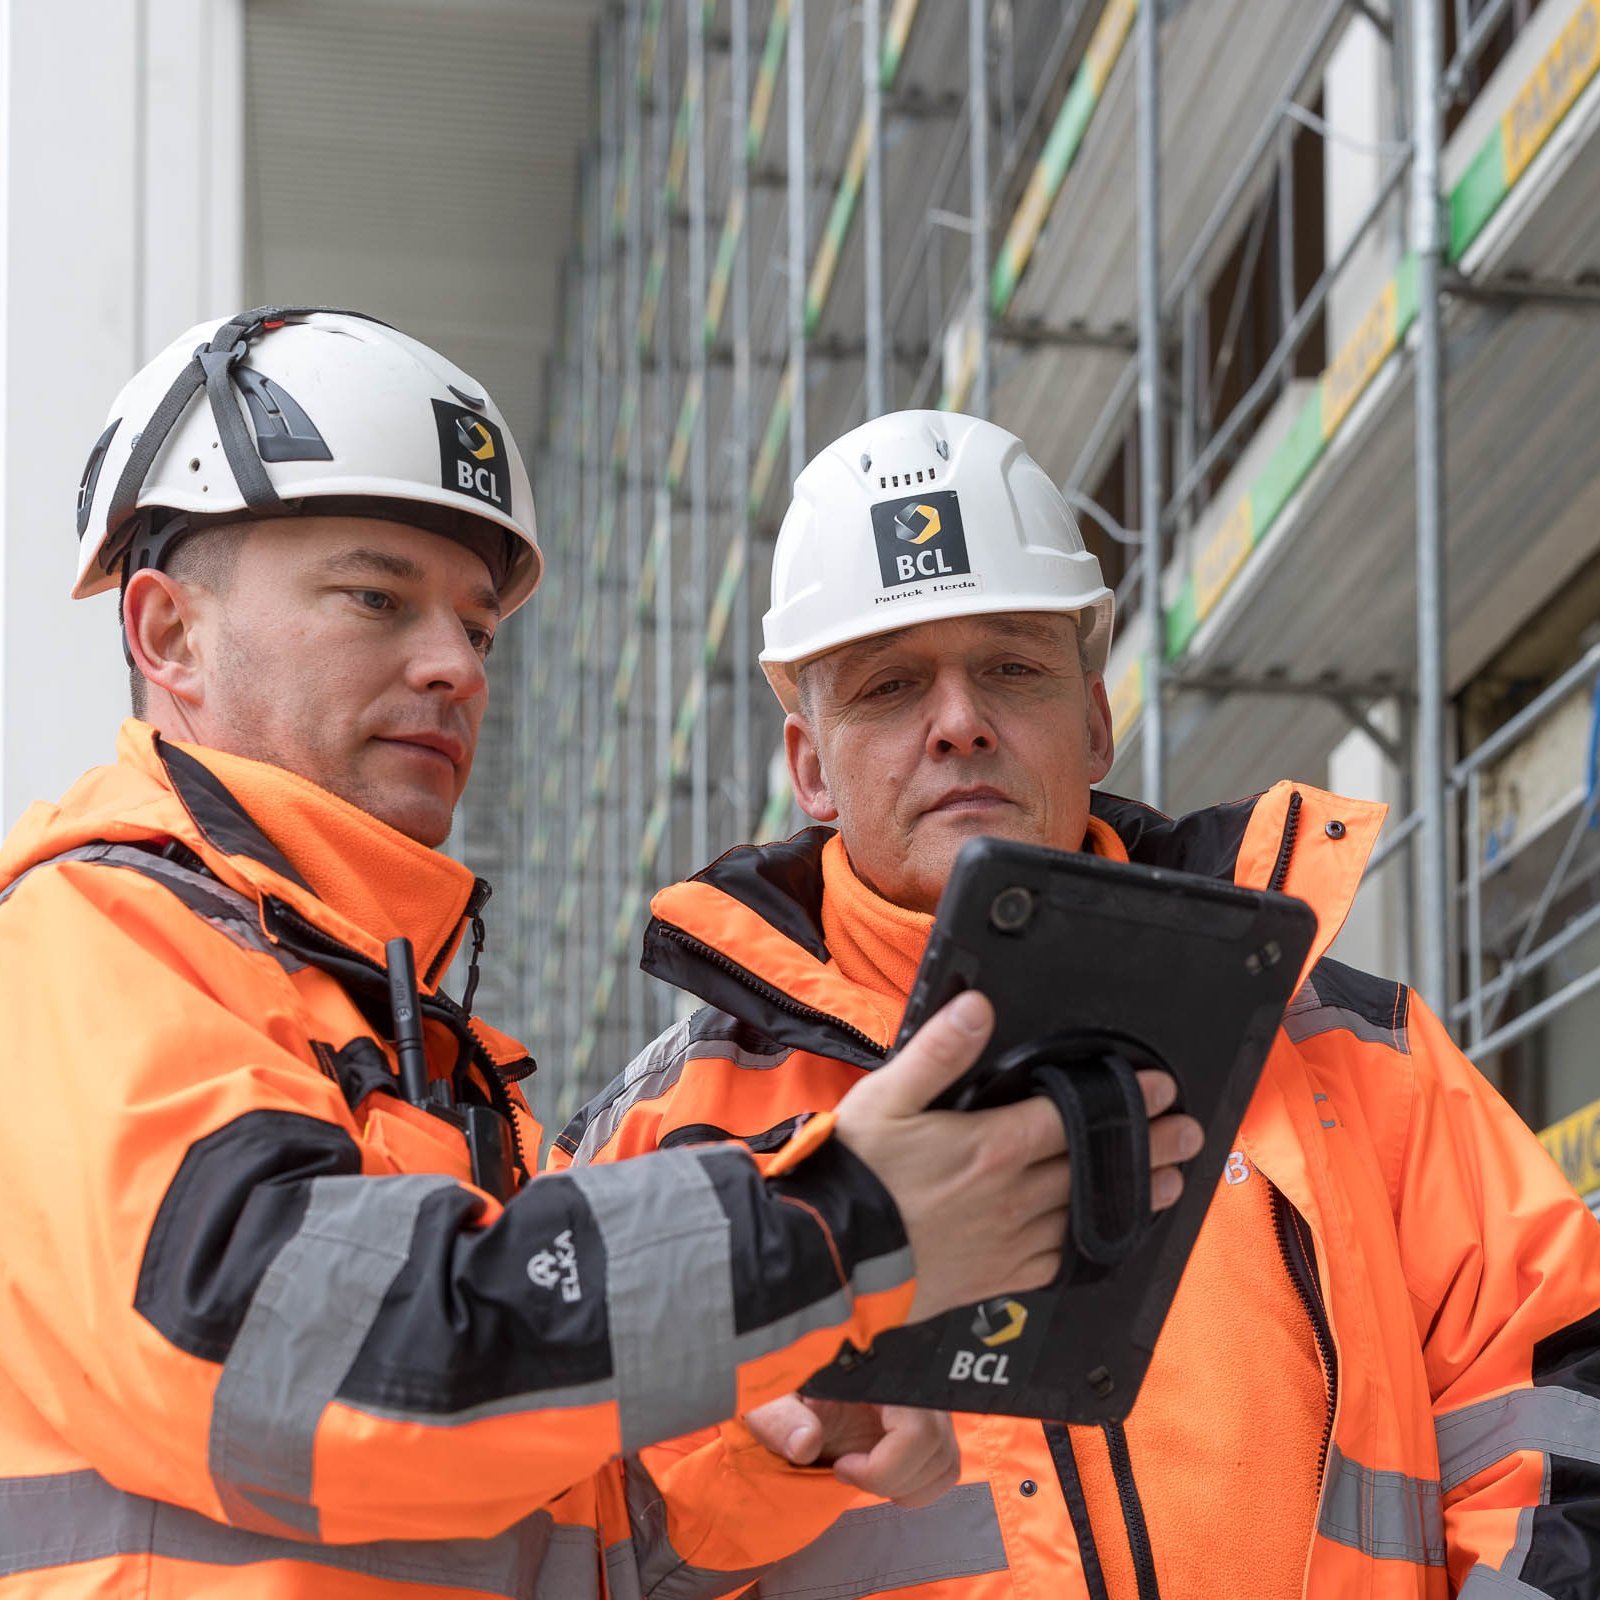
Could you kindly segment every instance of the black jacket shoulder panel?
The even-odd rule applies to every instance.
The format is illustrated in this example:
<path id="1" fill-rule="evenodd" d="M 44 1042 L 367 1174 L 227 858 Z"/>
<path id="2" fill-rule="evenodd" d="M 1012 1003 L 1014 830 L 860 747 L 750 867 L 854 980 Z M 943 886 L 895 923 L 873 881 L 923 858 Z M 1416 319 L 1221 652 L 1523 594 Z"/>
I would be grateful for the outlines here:
<path id="1" fill-rule="evenodd" d="M 822 849 L 835 830 L 819 826 L 803 830 L 784 842 L 731 848 L 692 880 L 707 883 L 752 909 L 778 931 L 819 960 L 827 962 L 830 958 L 823 936 L 821 909 L 823 896 Z"/>
<path id="2" fill-rule="evenodd" d="M 1296 1042 L 1333 1031 L 1344 1031 L 1364 1041 L 1385 1044 L 1402 1054 L 1409 1054 L 1408 1021 L 1410 989 L 1394 980 L 1380 978 L 1324 956 L 1314 967 L 1306 983 L 1292 1000 L 1283 1019 L 1284 1031 Z"/>
<path id="3" fill-rule="evenodd" d="M 1137 801 L 1095 790 L 1091 795 L 1091 813 L 1115 829 L 1133 862 L 1232 881 L 1243 839 L 1259 795 L 1202 809 L 1174 819 Z"/>

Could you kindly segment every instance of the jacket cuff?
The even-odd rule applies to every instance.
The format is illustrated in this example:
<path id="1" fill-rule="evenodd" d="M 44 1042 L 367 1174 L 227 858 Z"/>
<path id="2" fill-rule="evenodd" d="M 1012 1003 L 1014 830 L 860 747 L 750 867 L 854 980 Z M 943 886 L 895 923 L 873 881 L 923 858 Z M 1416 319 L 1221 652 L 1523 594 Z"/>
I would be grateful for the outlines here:
<path id="1" fill-rule="evenodd" d="M 905 1324 L 915 1292 L 915 1271 L 907 1234 L 895 1201 L 870 1168 L 834 1137 L 831 1112 L 810 1119 L 786 1146 L 766 1159 L 768 1188 L 782 1199 L 802 1205 L 817 1217 L 827 1231 L 840 1284 L 853 1298 L 850 1324 L 840 1331 L 863 1349 L 882 1331 Z"/>

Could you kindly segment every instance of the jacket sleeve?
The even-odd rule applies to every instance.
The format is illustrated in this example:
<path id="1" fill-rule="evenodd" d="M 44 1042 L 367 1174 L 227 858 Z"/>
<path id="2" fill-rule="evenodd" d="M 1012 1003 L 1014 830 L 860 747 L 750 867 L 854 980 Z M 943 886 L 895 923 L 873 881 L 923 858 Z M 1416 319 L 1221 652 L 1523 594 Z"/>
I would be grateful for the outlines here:
<path id="1" fill-rule="evenodd" d="M 1591 1594 L 1600 1562 L 1600 1228 L 1533 1134 L 1462 1055 L 1434 1016 L 1412 995 L 1405 1021 L 1414 1071 L 1412 1109 L 1397 1172 L 1400 1243 L 1415 1306 L 1439 1444 L 1444 1538 L 1452 1592 L 1472 1600 L 1515 1594 L 1560 1599 Z"/>
<path id="2" fill-rule="evenodd" d="M 491 1536 L 622 1453 L 708 1426 L 794 1387 L 849 1338 L 862 1342 L 904 1318 L 912 1293 L 909 1252 L 894 1204 L 867 1170 L 831 1139 L 788 1174 L 765 1179 L 746 1151 L 730 1147 L 668 1151 L 636 1163 L 538 1177 L 503 1206 L 440 1172 L 401 1172 L 369 1143 L 308 1039 L 302 985 L 330 981 L 238 946 L 142 876 L 76 862 L 32 874 L 0 913 L 0 970 L 8 975 L 0 1026 L 15 1093 L 0 1124 L 0 1208 L 11 1222 L 0 1289 L 0 1389 L 28 1397 L 32 1445 L 14 1465 L 23 1472 L 60 1470 L 62 1445 L 115 1486 L 263 1534 L 334 1542 Z M 421 1139 L 440 1125 L 400 1104 L 385 1114 L 415 1117 Z"/>
<path id="3" fill-rule="evenodd" d="M 812 1544 L 849 1511 L 883 1504 L 880 1498 L 844 1485 L 826 1468 L 796 1468 L 757 1442 L 739 1418 L 644 1450 L 613 1467 L 614 1491 L 599 1498 L 622 1523 L 603 1531 L 608 1550 L 625 1543 L 634 1581 L 644 1600 L 706 1600 L 741 1592 L 770 1568 Z M 654 1043 L 611 1085 L 578 1113 L 549 1152 L 552 1171 L 619 1162 L 626 1166 L 688 1133 L 704 1141 L 718 1136 L 713 1116 L 725 1118 L 730 1107 L 717 1085 L 740 1065 L 726 1056 L 730 1041 L 718 1041 L 715 1054 L 698 1057 L 691 1025 L 681 1023 Z M 784 1140 L 763 1164 L 783 1168 L 817 1138 L 823 1118 L 783 1118 L 771 1132 Z M 757 1120 L 764 1123 L 772 1109 L 758 1107 Z"/>

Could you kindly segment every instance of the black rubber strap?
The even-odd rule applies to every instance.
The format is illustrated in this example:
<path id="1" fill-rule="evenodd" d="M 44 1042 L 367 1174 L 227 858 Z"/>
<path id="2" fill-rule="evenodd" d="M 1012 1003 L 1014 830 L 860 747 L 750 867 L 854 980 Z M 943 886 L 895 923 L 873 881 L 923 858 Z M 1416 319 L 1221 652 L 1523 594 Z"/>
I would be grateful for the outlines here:
<path id="1" fill-rule="evenodd" d="M 1150 1214 L 1149 1124 L 1134 1066 L 1119 1052 L 1107 1050 L 1079 1057 L 1068 1064 L 1039 1063 L 1031 1073 L 1031 1088 L 1053 1101 L 1066 1128 L 1071 1170 L 1068 1230 L 1069 1249 L 1064 1252 L 1058 1285 L 1088 1283 L 1104 1277 L 1128 1260 L 1144 1237 Z"/>
<path id="2" fill-rule="evenodd" d="M 283 504 L 261 462 L 260 456 L 241 415 L 231 371 L 268 324 L 277 325 L 290 318 L 320 312 L 357 317 L 388 328 L 388 324 L 365 313 L 321 306 L 259 307 L 239 314 L 217 329 L 209 343 L 197 347 L 192 360 L 181 370 L 143 428 L 118 479 L 106 517 L 106 529 L 113 535 L 137 509 L 139 496 L 156 457 L 197 392 L 204 386 L 230 469 L 251 513 L 269 516 Z M 110 571 L 112 549 L 102 551 L 102 564 Z"/>

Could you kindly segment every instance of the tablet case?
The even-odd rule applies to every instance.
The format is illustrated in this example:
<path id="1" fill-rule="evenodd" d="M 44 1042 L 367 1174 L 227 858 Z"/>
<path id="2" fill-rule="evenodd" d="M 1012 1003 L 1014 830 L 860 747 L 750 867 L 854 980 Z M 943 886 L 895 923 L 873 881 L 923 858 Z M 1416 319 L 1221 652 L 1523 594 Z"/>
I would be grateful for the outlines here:
<path id="1" fill-rule="evenodd" d="M 937 1103 L 963 1109 L 1019 1098 L 1047 1040 L 1064 1055 L 1063 1041 L 1101 1040 L 1139 1065 L 1161 1063 L 1179 1082 L 1179 1103 L 1206 1129 L 1203 1151 L 1184 1166 L 1184 1192 L 1176 1206 L 1156 1216 L 1127 1263 L 1100 1281 L 1003 1297 L 882 1335 L 866 1353 L 849 1346 L 805 1387 L 817 1397 L 1092 1423 L 1122 1420 L 1132 1408 L 1172 1298 L 1316 930 L 1314 914 L 1301 900 L 1192 875 L 994 839 L 974 839 L 964 845 L 940 902 L 935 925 L 906 1009 L 899 1042 L 957 992 L 976 986 L 994 1002 L 998 1025 L 981 1059 Z"/>

